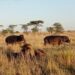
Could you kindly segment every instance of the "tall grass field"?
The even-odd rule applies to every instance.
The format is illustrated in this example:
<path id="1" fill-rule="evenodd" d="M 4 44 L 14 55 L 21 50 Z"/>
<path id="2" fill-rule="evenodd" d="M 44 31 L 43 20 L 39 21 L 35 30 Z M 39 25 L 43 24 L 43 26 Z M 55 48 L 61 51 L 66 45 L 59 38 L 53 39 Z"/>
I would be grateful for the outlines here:
<path id="1" fill-rule="evenodd" d="M 5 39 L 8 35 L 12 35 L 10 34 L 4 35 L 0 34 L 0 75 L 75 75 L 75 32 L 65 32 L 62 34 L 60 35 L 65 35 L 69 37 L 71 42 L 69 43 L 71 44 L 63 44 L 59 46 L 58 45 L 54 46 L 50 45 L 44 46 L 44 42 L 43 40 L 45 36 L 50 35 L 52 34 L 41 32 L 38 33 L 27 33 L 29 34 L 23 33 L 13 33 L 19 35 L 19 34 L 23 34 L 25 39 L 26 39 L 26 42 L 30 44 L 31 44 L 32 48 L 32 50 L 41 49 L 45 51 L 46 55 L 46 57 L 43 56 L 38 59 L 35 58 L 31 60 L 28 58 L 19 58 L 15 60 L 12 59 L 11 61 L 8 61 L 8 59 L 6 55 L 6 52 L 10 49 L 14 52 L 18 52 L 22 49 L 21 48 L 19 44 L 9 45 L 8 47 L 5 41 Z M 46 59 L 48 60 L 45 60 Z"/>

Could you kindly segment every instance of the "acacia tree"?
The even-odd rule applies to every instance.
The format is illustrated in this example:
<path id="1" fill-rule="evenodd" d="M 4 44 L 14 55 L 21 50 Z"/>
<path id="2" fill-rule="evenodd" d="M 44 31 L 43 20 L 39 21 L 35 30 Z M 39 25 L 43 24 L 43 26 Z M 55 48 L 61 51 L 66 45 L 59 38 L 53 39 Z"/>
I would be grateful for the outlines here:
<path id="1" fill-rule="evenodd" d="M 8 30 L 11 30 L 9 31 L 14 32 L 14 28 L 18 25 L 9 25 Z"/>
<path id="2" fill-rule="evenodd" d="M 29 31 L 28 30 L 28 24 L 22 24 L 22 27 L 21 27 L 24 31 L 25 32 Z"/>
<path id="3" fill-rule="evenodd" d="M 59 23 L 55 23 L 53 24 L 55 32 L 56 33 L 60 33 L 64 32 L 64 30 L 63 26 Z"/>
<path id="4" fill-rule="evenodd" d="M 35 27 L 31 29 L 33 33 L 34 32 L 38 32 L 39 30 L 36 25 Z"/>
<path id="5" fill-rule="evenodd" d="M 11 31 L 10 28 L 7 28 L 2 30 L 2 34 L 5 35 L 8 33 L 13 33 L 12 29 Z"/>
<path id="6" fill-rule="evenodd" d="M 8 33 L 8 29 L 3 29 L 1 33 L 4 35 L 6 35 Z"/>
<path id="7" fill-rule="evenodd" d="M 28 23 L 31 27 L 31 25 L 35 26 L 31 29 L 32 31 L 33 32 L 38 32 L 39 30 L 38 26 L 39 27 L 43 25 L 41 24 L 45 23 L 41 20 L 36 20 L 38 21 L 30 21 L 30 23 Z"/>
<path id="8" fill-rule="evenodd" d="M 51 33 L 52 34 L 54 30 L 54 28 L 52 27 L 47 27 L 47 31 Z"/>
<path id="9" fill-rule="evenodd" d="M 0 28 L 4 27 L 2 26 L 4 25 L 0 25 Z M 1 30 L 0 29 L 0 31 L 1 31 Z"/>

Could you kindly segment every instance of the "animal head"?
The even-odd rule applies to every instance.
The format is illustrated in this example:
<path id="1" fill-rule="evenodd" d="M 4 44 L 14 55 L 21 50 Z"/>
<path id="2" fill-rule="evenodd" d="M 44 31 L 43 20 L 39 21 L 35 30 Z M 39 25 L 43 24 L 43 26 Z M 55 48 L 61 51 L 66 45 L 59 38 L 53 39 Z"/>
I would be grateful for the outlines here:
<path id="1" fill-rule="evenodd" d="M 24 36 L 22 35 L 18 35 L 22 38 L 24 38 Z"/>
<path id="2" fill-rule="evenodd" d="M 64 42 L 70 43 L 70 40 L 68 39 Z"/>

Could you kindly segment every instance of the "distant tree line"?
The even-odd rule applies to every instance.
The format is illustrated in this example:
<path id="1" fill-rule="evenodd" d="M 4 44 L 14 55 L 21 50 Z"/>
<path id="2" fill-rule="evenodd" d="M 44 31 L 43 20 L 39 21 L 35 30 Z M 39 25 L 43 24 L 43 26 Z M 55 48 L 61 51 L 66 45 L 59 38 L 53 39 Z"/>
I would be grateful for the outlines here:
<path id="1" fill-rule="evenodd" d="M 42 27 L 44 22 L 45 21 L 39 20 L 35 20 L 37 21 L 30 21 L 29 23 L 25 24 L 20 24 L 21 26 L 21 30 L 22 28 L 23 32 L 27 33 L 30 26 L 31 28 L 32 26 L 31 31 L 35 33 L 38 32 L 39 32 L 40 28 L 39 30 L 39 27 Z M 46 31 L 52 34 L 55 33 L 63 33 L 64 32 L 64 28 L 63 28 L 62 24 L 61 24 L 57 22 L 53 24 L 53 25 L 46 28 Z M 9 25 L 7 28 L 2 30 L 1 32 L 2 34 L 11 33 L 16 33 L 14 32 L 19 33 L 19 31 L 14 31 L 15 27 L 19 26 L 17 25 L 11 24 L 13 25 Z M 0 25 L 1 29 L 3 26 L 4 25 Z"/>

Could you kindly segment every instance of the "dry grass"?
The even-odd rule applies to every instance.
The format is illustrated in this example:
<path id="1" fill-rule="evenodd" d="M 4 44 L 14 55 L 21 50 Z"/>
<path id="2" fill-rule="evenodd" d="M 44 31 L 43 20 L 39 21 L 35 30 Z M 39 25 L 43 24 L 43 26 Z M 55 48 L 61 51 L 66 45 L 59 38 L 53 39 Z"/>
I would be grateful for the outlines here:
<path id="1" fill-rule="evenodd" d="M 43 44 L 43 39 L 46 35 L 50 35 L 47 33 L 39 33 L 33 34 L 31 33 L 27 34 L 23 34 L 28 44 L 29 43 L 31 44 L 33 49 L 41 48 L 42 49 L 47 53 L 47 57 L 46 58 L 48 59 L 48 63 L 45 61 L 44 60 L 45 58 L 40 59 L 40 61 L 35 60 L 37 59 L 31 60 L 28 59 L 26 60 L 23 58 L 16 60 L 11 60 L 11 62 L 9 62 L 7 58 L 5 53 L 9 48 L 16 52 L 19 52 L 17 51 L 21 50 L 19 45 L 17 44 L 12 46 L 11 44 L 8 49 L 5 43 L 5 37 L 9 35 L 3 36 L 4 35 L 0 35 L 0 75 L 20 75 L 18 74 L 23 75 L 75 75 L 75 34 L 74 36 L 75 32 L 66 32 L 63 34 L 61 35 L 65 35 L 69 36 L 70 40 L 71 40 L 71 44 L 58 46 L 54 46 L 54 47 L 49 45 L 45 47 Z M 39 65 L 43 67 L 40 70 Z M 20 34 L 22 34 L 21 32 Z"/>

